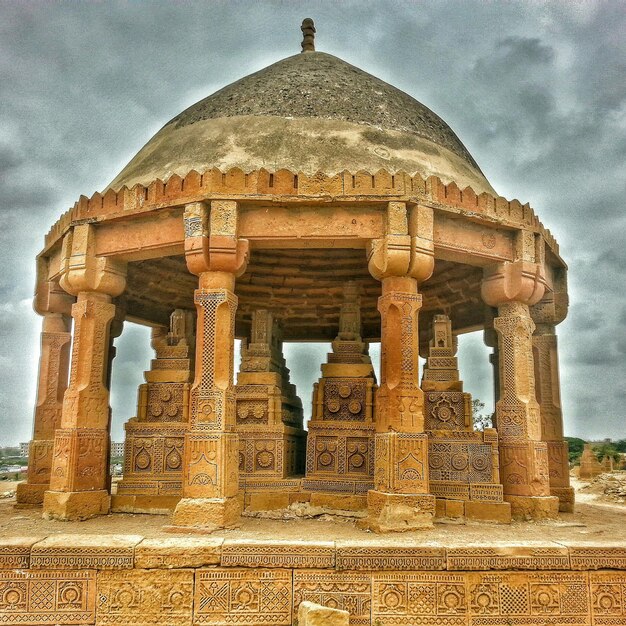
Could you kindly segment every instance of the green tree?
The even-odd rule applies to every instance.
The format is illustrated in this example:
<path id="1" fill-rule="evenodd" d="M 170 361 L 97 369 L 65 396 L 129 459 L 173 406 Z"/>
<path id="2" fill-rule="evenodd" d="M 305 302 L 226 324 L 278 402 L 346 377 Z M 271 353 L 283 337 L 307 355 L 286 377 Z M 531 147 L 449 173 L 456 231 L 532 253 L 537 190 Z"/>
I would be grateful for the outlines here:
<path id="1" fill-rule="evenodd" d="M 563 437 L 568 442 L 569 450 L 569 462 L 574 464 L 578 463 L 584 447 L 585 442 L 583 439 L 572 437 Z"/>
<path id="2" fill-rule="evenodd" d="M 475 431 L 482 431 L 486 428 L 493 428 L 493 416 L 488 414 L 484 413 L 485 405 L 479 398 L 474 398 L 472 401 L 473 427 Z"/>

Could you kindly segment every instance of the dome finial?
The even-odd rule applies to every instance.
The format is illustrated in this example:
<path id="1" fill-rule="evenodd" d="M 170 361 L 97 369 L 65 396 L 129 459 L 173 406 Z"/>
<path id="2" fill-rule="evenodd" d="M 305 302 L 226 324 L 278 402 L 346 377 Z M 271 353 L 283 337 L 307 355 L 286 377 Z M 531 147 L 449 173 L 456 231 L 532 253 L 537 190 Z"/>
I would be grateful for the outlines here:
<path id="1" fill-rule="evenodd" d="M 312 18 L 305 18 L 302 23 L 301 28 L 303 35 L 302 48 L 302 52 L 316 51 L 315 50 L 314 38 L 316 30 Z"/>

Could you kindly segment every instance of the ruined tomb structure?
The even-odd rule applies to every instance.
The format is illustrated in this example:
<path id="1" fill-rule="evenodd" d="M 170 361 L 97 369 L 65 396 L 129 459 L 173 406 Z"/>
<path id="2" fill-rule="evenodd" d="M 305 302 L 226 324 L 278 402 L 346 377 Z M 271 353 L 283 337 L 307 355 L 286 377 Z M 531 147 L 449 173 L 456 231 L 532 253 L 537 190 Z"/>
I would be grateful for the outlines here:
<path id="1" fill-rule="evenodd" d="M 411 529 L 431 525 L 434 514 L 494 519 L 553 517 L 573 506 L 559 392 L 557 327 L 567 312 L 567 269 L 555 240 L 528 204 L 498 196 L 458 137 L 441 118 L 407 94 L 329 54 L 315 51 L 313 26 L 307 22 L 303 50 L 208 96 L 167 123 L 102 192 L 83 197 L 53 225 L 37 258 L 36 310 L 42 317 L 41 355 L 28 480 L 17 491 L 20 504 L 41 504 L 46 517 L 78 520 L 113 510 L 173 510 L 171 527 L 204 529 L 237 525 L 243 507 L 275 509 L 303 499 L 368 510 L 361 524 L 378 531 Z M 152 326 L 156 357 L 140 390 L 137 415 L 127 423 L 124 477 L 113 497 L 108 476 L 110 429 L 109 384 L 114 345 L 124 319 Z M 454 336 L 483 328 L 492 356 L 496 392 L 495 429 L 472 431 L 470 398 L 464 393 L 456 362 Z M 304 416 L 281 352 L 281 341 L 331 341 L 333 347 L 314 391 L 313 414 Z M 381 341 L 380 379 L 376 382 L 366 345 Z M 235 379 L 234 338 L 243 340 L 243 363 Z M 419 354 L 428 358 L 423 378 L 419 370 Z M 302 418 L 310 419 L 307 445 Z"/>

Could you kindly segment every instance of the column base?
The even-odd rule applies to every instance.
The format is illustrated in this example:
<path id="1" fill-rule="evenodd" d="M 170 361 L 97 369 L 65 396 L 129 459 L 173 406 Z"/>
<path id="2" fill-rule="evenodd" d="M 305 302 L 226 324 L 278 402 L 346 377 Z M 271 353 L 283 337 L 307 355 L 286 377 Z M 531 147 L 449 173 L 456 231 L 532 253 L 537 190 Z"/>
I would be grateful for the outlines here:
<path id="1" fill-rule="evenodd" d="M 17 484 L 16 493 L 16 507 L 23 507 L 42 506 L 44 499 L 44 494 L 49 488 L 49 484 L 30 484 L 26 482 Z"/>
<path id="2" fill-rule="evenodd" d="M 105 515 L 109 513 L 110 507 L 110 494 L 105 490 L 98 490 L 96 491 L 64 492 L 54 491 L 46 491 L 44 495 L 43 508 L 43 517 L 46 519 L 54 519 L 64 521 L 81 521 L 99 515 Z"/>
<path id="3" fill-rule="evenodd" d="M 571 487 L 551 487 L 550 492 L 551 496 L 558 497 L 559 501 L 559 511 L 571 513 L 574 511 L 575 497 L 575 490 Z"/>
<path id="4" fill-rule="evenodd" d="M 428 494 L 396 494 L 370 490 L 367 495 L 368 511 L 368 517 L 358 522 L 357 527 L 379 533 L 398 532 L 406 532 L 421 529 L 432 528 L 435 511 L 435 496 Z"/>
<path id="5" fill-rule="evenodd" d="M 504 499 L 511 504 L 511 515 L 513 519 L 530 519 L 534 520 L 553 519 L 558 519 L 559 505 L 559 498 L 552 496 L 517 496 L 505 494 Z"/>
<path id="6" fill-rule="evenodd" d="M 163 529 L 169 532 L 188 532 L 209 533 L 215 530 L 225 528 L 234 528 L 239 526 L 241 514 L 243 508 L 241 498 L 236 496 L 227 498 L 184 498 L 179 501 L 174 512 L 172 520 L 173 524 Z"/>

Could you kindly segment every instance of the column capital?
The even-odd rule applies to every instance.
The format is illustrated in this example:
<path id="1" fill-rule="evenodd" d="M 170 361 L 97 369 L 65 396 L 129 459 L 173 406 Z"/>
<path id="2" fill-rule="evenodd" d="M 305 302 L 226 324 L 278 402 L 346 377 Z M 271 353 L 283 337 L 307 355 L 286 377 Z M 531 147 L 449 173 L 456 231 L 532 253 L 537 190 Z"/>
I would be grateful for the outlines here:
<path id="1" fill-rule="evenodd" d="M 190 272 L 199 276 L 208 272 L 220 272 L 232 274 L 236 277 L 242 275 L 246 270 L 249 254 L 249 241 L 238 238 L 238 203 L 230 200 L 215 200 L 210 202 L 210 206 L 205 202 L 196 202 L 187 204 L 184 211 L 185 255 L 187 266 Z"/>
<path id="2" fill-rule="evenodd" d="M 96 245 L 95 230 L 93 224 L 77 224 L 66 234 L 63 240 L 60 285 L 67 292 L 75 296 L 82 292 L 95 292 L 112 297 L 118 296 L 124 291 L 126 284 L 126 263 L 106 257 L 97 257 L 96 252 Z"/>
<path id="3" fill-rule="evenodd" d="M 537 304 L 544 294 L 546 286 L 545 272 L 542 265 L 526 261 L 515 261 L 502 263 L 484 268 L 484 273 L 481 288 L 481 295 L 486 304 L 493 306 L 500 306 L 512 302 L 518 302 L 528 305 Z"/>
<path id="4" fill-rule="evenodd" d="M 404 202 L 389 202 L 387 208 L 386 233 L 384 237 L 372 240 L 368 246 L 367 255 L 369 273 L 378 280 L 391 277 L 402 277 L 413 278 L 419 283 L 428 279 L 432 274 L 434 267 L 433 221 L 432 208 L 418 205 L 408 210 Z"/>

